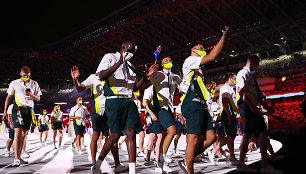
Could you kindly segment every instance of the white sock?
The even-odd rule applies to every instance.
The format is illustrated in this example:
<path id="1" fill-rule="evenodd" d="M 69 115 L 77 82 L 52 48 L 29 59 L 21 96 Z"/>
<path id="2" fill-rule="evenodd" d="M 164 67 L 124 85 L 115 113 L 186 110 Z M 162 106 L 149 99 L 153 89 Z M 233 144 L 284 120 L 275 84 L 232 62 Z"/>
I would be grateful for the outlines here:
<path id="1" fill-rule="evenodd" d="M 129 164 L 129 174 L 136 174 L 136 163 L 134 162 L 130 163 Z"/>
<path id="2" fill-rule="evenodd" d="M 96 161 L 95 167 L 96 169 L 100 169 L 101 165 L 103 161 L 99 159 Z"/>

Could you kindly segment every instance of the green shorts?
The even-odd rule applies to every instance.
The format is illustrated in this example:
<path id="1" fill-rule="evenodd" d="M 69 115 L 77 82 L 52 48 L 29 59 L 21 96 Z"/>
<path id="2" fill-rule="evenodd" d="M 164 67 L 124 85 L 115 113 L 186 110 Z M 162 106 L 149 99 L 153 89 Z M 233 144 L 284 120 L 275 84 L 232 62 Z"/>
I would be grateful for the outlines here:
<path id="1" fill-rule="evenodd" d="M 15 140 L 14 139 L 14 129 L 11 129 L 11 127 L 8 128 L 9 135 L 9 139 Z"/>
<path id="2" fill-rule="evenodd" d="M 111 133 L 117 133 L 121 134 L 124 129 L 131 128 L 135 129 L 139 128 L 139 125 L 141 125 L 139 115 L 138 109 L 135 103 L 132 98 L 115 98 L 111 99 L 106 99 L 105 108 L 105 113 L 108 118 L 107 123 L 110 129 Z"/>
<path id="3" fill-rule="evenodd" d="M 153 121 L 152 119 L 152 123 L 149 127 L 149 131 L 150 133 L 154 133 L 156 135 L 162 133 L 163 129 L 163 128 L 160 123 L 159 121 Z"/>
<path id="4" fill-rule="evenodd" d="M 228 124 L 228 115 L 224 110 L 221 115 L 221 122 L 223 127 L 226 132 L 226 134 L 227 136 L 236 137 L 237 129 L 237 120 L 235 116 L 233 119 L 233 123 L 230 127 Z"/>
<path id="5" fill-rule="evenodd" d="M 75 120 L 74 118 L 73 123 L 76 137 L 78 135 L 83 136 L 85 131 L 85 126 L 83 125 L 77 125 Z"/>
<path id="6" fill-rule="evenodd" d="M 62 124 L 62 122 L 57 121 L 53 123 L 53 125 L 52 129 L 55 130 L 63 129 Z"/>
<path id="7" fill-rule="evenodd" d="M 41 124 L 39 129 L 39 133 L 40 132 L 48 131 L 49 130 L 48 125 L 44 124 Z"/>
<path id="8" fill-rule="evenodd" d="M 210 113 L 207 118 L 207 124 L 206 131 L 211 130 L 215 130 L 213 126 L 212 119 L 210 115 Z"/>
<path id="9" fill-rule="evenodd" d="M 206 106 L 200 103 L 195 101 L 192 101 L 182 105 L 182 113 L 186 120 L 186 132 L 187 134 L 202 135 L 206 134 L 208 122 L 208 118 L 206 117 L 210 117 L 209 113 Z"/>
<path id="10" fill-rule="evenodd" d="M 266 131 L 267 129 L 263 116 L 255 114 L 254 114 L 244 101 L 239 105 L 239 109 L 241 117 L 243 121 L 243 132 L 245 133 L 249 133 L 257 135 L 260 132 Z"/>
<path id="11" fill-rule="evenodd" d="M 91 114 L 92 120 L 92 125 L 93 131 L 98 132 L 98 133 L 102 132 L 104 136 L 108 136 L 109 135 L 108 132 L 107 119 L 108 119 L 105 114 L 102 116 L 98 114 L 93 113 Z"/>
<path id="12" fill-rule="evenodd" d="M 23 121 L 23 125 L 19 123 L 17 113 L 17 106 L 15 103 L 13 106 L 12 117 L 12 119 L 14 127 L 15 128 L 21 128 L 25 130 L 30 130 L 31 125 L 32 121 L 32 117 L 34 113 L 32 112 L 32 108 L 30 107 L 18 107 L 19 111 L 20 111 L 20 115 Z"/>
<path id="13" fill-rule="evenodd" d="M 180 135 L 179 136 L 183 133 L 185 136 L 186 132 L 186 129 L 184 129 L 181 123 L 182 122 L 177 122 L 176 128 L 177 130 L 176 135 Z"/>
<path id="14" fill-rule="evenodd" d="M 159 122 L 163 129 L 164 130 L 165 130 L 169 127 L 173 125 L 175 125 L 174 120 L 173 113 L 171 111 L 164 109 L 162 109 L 158 112 L 157 117 L 157 118 Z"/>

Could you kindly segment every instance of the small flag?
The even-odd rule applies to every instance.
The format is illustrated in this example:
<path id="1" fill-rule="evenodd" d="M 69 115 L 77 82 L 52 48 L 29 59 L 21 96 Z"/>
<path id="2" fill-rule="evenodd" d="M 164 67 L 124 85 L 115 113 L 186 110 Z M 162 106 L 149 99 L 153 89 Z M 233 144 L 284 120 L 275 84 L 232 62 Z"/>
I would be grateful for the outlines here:
<path id="1" fill-rule="evenodd" d="M 155 60 L 155 64 L 161 51 L 161 45 L 159 45 L 156 50 L 156 52 L 155 50 L 153 54 L 154 56 Z"/>

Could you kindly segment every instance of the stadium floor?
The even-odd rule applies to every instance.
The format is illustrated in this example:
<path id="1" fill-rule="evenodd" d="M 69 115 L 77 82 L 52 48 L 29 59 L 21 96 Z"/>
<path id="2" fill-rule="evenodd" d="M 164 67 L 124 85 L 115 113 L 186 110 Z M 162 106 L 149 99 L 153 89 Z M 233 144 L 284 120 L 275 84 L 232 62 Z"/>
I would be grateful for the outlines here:
<path id="1" fill-rule="evenodd" d="M 90 173 L 90 148 L 89 150 L 90 137 L 87 133 L 85 136 L 85 145 L 87 145 L 85 153 L 81 155 L 77 154 L 71 147 L 71 140 L 68 136 L 68 134 L 64 134 L 63 143 L 63 148 L 60 150 L 54 150 L 50 137 L 48 137 L 47 146 L 41 147 L 37 133 L 29 133 L 27 143 L 27 152 L 31 155 L 28 159 L 29 164 L 24 164 L 19 167 L 12 167 L 11 165 L 14 159 L 14 155 L 11 151 L 11 157 L 4 157 L 5 147 L 8 134 L 0 135 L 0 173 L 45 173 L 43 174 L 54 173 L 58 174 L 65 173 Z M 225 161 L 218 161 L 216 166 L 210 163 L 207 157 L 201 157 L 199 161 L 195 163 L 195 173 L 227 173 L 235 170 L 235 167 L 230 165 Z M 183 173 L 180 169 L 177 163 L 180 160 L 184 157 L 184 149 L 186 145 L 184 134 L 179 141 L 177 153 L 170 156 L 174 161 L 169 165 L 173 170 L 173 172 L 178 174 Z M 143 157 L 137 157 L 136 168 L 138 173 L 155 173 L 153 165 L 149 166 L 145 166 Z M 113 173 L 112 168 L 111 168 L 114 164 L 112 155 L 108 154 L 101 167 L 103 173 Z M 248 160 L 247 164 L 251 164 L 260 161 L 260 153 L 256 151 L 247 153 Z M 125 143 L 119 152 L 121 164 L 128 166 L 128 158 Z M 274 140 L 270 140 L 274 150 L 277 151 L 283 146 L 281 142 Z M 239 135 L 235 140 L 235 151 L 236 157 L 239 157 L 239 147 L 241 138 Z M 146 134 L 145 145 L 146 146 L 149 136 Z M 168 150 L 171 152 L 173 148 L 173 142 Z M 128 169 L 122 172 L 123 173 L 128 173 Z M 138 141 L 138 135 L 137 137 L 137 143 Z M 151 158 L 153 158 L 152 154 Z"/>

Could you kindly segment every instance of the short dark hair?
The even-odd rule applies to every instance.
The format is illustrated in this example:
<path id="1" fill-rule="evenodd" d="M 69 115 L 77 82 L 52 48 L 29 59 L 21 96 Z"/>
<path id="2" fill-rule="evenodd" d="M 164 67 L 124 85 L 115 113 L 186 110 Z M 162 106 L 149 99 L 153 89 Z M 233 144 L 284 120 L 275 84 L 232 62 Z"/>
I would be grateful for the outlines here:
<path id="1" fill-rule="evenodd" d="M 192 48 L 193 48 L 198 45 L 203 45 L 203 43 L 199 41 L 196 41 L 192 42 L 188 45 L 187 50 L 188 48 L 187 53 L 190 54 Z"/>
<path id="2" fill-rule="evenodd" d="M 247 59 L 248 60 L 255 61 L 257 61 L 255 60 L 260 61 L 260 57 L 259 57 L 256 55 L 250 55 Z"/>
<path id="3" fill-rule="evenodd" d="M 212 90 L 213 88 L 214 83 L 216 85 L 217 85 L 216 82 L 212 81 L 210 81 L 205 85 L 208 91 Z"/>
<path id="4" fill-rule="evenodd" d="M 229 78 L 232 78 L 235 74 L 236 76 L 236 74 L 232 72 L 229 72 L 224 75 L 224 79 L 225 83 Z"/>
<path id="5" fill-rule="evenodd" d="M 123 44 L 130 44 L 131 48 L 134 48 L 133 51 L 135 53 L 137 49 L 137 45 L 135 41 L 131 40 L 125 40 L 124 39 Z"/>
<path id="6" fill-rule="evenodd" d="M 31 69 L 27 66 L 22 66 L 21 71 L 24 72 L 31 72 Z"/>
<path id="7" fill-rule="evenodd" d="M 82 98 L 81 96 L 78 96 L 74 99 L 76 100 L 81 97 Z"/>

